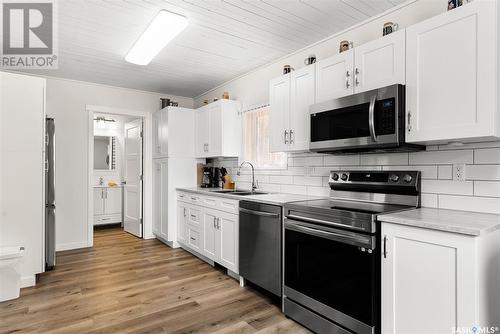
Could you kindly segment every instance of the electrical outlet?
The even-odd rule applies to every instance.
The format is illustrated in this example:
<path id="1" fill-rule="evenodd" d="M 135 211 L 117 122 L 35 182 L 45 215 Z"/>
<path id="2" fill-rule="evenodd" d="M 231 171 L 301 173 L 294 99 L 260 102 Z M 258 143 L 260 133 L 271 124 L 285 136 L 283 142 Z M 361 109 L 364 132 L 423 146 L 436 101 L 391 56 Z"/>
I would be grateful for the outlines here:
<path id="1" fill-rule="evenodd" d="M 453 180 L 458 181 L 465 181 L 466 177 L 466 165 L 462 163 L 458 164 L 453 164 Z"/>

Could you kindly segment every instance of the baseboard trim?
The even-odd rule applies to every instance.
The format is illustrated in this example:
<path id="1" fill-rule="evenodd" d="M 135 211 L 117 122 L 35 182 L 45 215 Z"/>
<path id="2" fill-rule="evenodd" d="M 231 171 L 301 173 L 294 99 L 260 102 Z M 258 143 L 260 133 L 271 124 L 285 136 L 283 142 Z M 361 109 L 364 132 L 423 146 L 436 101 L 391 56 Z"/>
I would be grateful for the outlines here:
<path id="1" fill-rule="evenodd" d="M 144 237 L 144 239 L 154 239 L 157 237 L 152 233 L 148 234 L 147 233 Z"/>
<path id="2" fill-rule="evenodd" d="M 86 239 L 85 241 L 69 243 L 60 244 L 56 245 L 56 251 L 63 251 L 76 249 L 89 247 Z"/>
<path id="3" fill-rule="evenodd" d="M 36 282 L 36 276 L 34 275 L 31 276 L 21 277 L 20 283 L 20 287 L 23 288 L 34 286 L 35 286 Z"/>

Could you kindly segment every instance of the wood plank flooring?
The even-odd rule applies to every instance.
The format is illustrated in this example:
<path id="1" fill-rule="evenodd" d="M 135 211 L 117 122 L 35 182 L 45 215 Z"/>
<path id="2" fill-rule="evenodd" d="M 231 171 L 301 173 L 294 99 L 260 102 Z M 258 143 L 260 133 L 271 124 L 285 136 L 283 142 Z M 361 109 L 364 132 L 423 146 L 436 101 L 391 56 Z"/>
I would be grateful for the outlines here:
<path id="1" fill-rule="evenodd" d="M 156 240 L 141 240 L 128 234 L 119 228 L 96 230 L 93 248 L 61 252 L 57 254 L 56 270 L 42 274 L 36 286 L 22 290 L 20 299 L 0 303 L 0 333 L 215 333 L 219 334 L 228 333 L 309 333 L 306 329 L 286 318 L 269 299 L 250 288 L 240 288 L 238 282 L 181 249 L 172 249 Z"/>

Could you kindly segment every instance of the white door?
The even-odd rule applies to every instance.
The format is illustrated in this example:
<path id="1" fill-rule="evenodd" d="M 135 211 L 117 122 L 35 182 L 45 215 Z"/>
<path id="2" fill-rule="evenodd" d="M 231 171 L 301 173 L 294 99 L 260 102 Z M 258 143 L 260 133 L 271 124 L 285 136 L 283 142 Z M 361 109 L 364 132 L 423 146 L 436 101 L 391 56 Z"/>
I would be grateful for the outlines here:
<path id="1" fill-rule="evenodd" d="M 316 65 L 316 97 L 315 101 L 317 103 L 353 94 L 354 90 L 353 85 L 353 74 L 354 52 L 352 48 L 351 50 L 345 51 L 334 56 L 317 62 Z"/>
<path id="2" fill-rule="evenodd" d="M 290 74 L 271 80 L 270 84 L 270 152 L 282 152 L 286 150 L 289 142 L 289 125 L 290 103 Z"/>
<path id="3" fill-rule="evenodd" d="M 216 227 L 217 231 L 216 236 L 216 252 L 219 263 L 228 269 L 236 273 L 239 272 L 238 262 L 239 252 L 239 232 L 238 215 L 220 212 L 218 214 L 219 218 L 216 223 Z"/>
<path id="4" fill-rule="evenodd" d="M 212 260 L 216 260 L 216 231 L 217 213 L 209 209 L 205 209 L 203 212 L 203 221 L 202 219 L 203 224 L 202 229 L 203 227 L 203 234 L 202 251 L 203 255 Z"/>
<path id="5" fill-rule="evenodd" d="M 405 84 L 405 30 L 403 29 L 355 48 L 355 83 L 354 87 L 355 93 L 362 92 L 379 88 L 394 84 Z"/>
<path id="6" fill-rule="evenodd" d="M 309 149 L 310 133 L 310 121 L 309 106 L 315 103 L 315 65 L 310 65 L 301 69 L 291 73 L 290 86 L 291 97 L 290 102 L 290 144 L 286 151 L 303 151 Z"/>
<path id="7" fill-rule="evenodd" d="M 93 193 L 93 199 L 94 215 L 103 215 L 104 213 L 104 195 L 103 188 L 97 187 L 95 187 Z"/>
<path id="8" fill-rule="evenodd" d="M 142 153 L 143 149 L 142 132 L 142 119 L 139 119 L 125 124 L 125 153 L 124 176 L 125 183 L 124 188 L 124 229 L 128 232 L 142 238 L 142 183 L 143 164 Z"/>
<path id="9" fill-rule="evenodd" d="M 476 323 L 475 312 L 476 289 L 475 284 L 475 242 L 473 237 L 444 232 L 391 224 L 382 223 L 382 237 L 385 243 L 382 254 L 382 334 L 392 334 L 451 333 L 454 327 L 469 327 Z"/>
<path id="10" fill-rule="evenodd" d="M 122 212 L 122 189 L 120 188 L 106 188 L 104 189 L 105 195 L 105 211 L 104 209 L 106 215 L 115 214 L 121 214 Z"/>
<path id="11" fill-rule="evenodd" d="M 196 145 L 195 151 L 197 157 L 205 157 L 208 155 L 209 129 L 209 115 L 208 110 L 206 105 L 196 111 L 195 127 Z"/>
<path id="12" fill-rule="evenodd" d="M 434 17 L 407 28 L 406 77 L 406 95 L 407 119 L 406 142 L 451 141 L 477 137 L 490 136 L 495 133 L 495 127 L 498 123 L 495 116 L 497 114 L 496 103 L 497 96 L 496 81 L 498 63 L 496 59 L 497 31 L 491 27 L 496 27 L 497 1 L 474 1 L 467 5 Z"/>

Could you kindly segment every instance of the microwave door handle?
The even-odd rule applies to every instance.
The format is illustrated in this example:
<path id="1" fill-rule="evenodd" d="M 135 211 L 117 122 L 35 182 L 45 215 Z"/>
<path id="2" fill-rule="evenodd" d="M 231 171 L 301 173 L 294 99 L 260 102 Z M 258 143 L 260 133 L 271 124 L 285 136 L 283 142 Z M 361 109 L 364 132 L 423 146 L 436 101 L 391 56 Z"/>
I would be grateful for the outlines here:
<path id="1" fill-rule="evenodd" d="M 377 143 L 378 140 L 375 129 L 375 105 L 377 97 L 377 95 L 376 94 L 371 97 L 369 107 L 369 127 L 370 135 L 373 141 Z"/>

